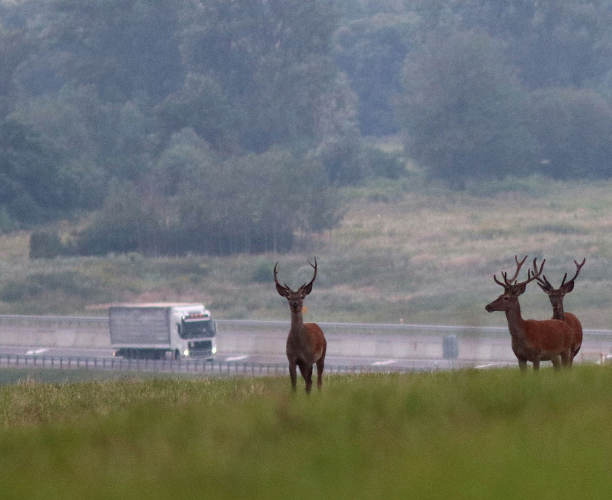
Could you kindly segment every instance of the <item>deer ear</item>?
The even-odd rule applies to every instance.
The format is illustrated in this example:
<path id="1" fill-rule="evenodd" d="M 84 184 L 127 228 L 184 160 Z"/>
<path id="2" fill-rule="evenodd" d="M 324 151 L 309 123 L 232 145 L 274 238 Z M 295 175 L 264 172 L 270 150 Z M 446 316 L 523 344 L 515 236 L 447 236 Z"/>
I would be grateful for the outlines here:
<path id="1" fill-rule="evenodd" d="M 519 285 L 519 286 L 516 290 L 515 295 L 518 296 L 523 294 L 526 290 L 527 283 L 526 283 Z"/>
<path id="2" fill-rule="evenodd" d="M 313 287 L 313 283 L 311 282 L 303 288 L 302 292 L 302 296 L 305 297 L 311 293 Z"/>
<path id="3" fill-rule="evenodd" d="M 539 282 L 537 282 L 538 286 L 548 295 L 550 294 L 550 288 L 543 284 Z"/>
<path id="4" fill-rule="evenodd" d="M 570 282 L 564 285 L 563 288 L 564 293 L 568 293 L 572 291 L 574 287 L 574 281 L 570 281 Z"/>
<path id="5" fill-rule="evenodd" d="M 278 284 L 276 284 L 276 288 L 279 294 L 280 295 L 285 298 L 289 297 L 288 296 L 288 292 L 287 289 L 284 288 Z"/>

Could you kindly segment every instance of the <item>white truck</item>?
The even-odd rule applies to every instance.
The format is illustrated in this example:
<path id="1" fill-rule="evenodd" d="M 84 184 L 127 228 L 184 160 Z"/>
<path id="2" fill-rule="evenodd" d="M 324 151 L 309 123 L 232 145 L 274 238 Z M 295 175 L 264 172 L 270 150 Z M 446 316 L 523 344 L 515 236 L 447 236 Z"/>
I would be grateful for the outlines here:
<path id="1" fill-rule="evenodd" d="M 216 352 L 216 324 L 213 320 L 210 312 L 201 304 L 175 303 L 150 303 L 146 304 L 126 304 L 109 307 L 109 320 L 111 343 L 115 355 L 130 359 L 171 359 L 178 360 L 184 357 L 202 357 L 211 358 Z"/>

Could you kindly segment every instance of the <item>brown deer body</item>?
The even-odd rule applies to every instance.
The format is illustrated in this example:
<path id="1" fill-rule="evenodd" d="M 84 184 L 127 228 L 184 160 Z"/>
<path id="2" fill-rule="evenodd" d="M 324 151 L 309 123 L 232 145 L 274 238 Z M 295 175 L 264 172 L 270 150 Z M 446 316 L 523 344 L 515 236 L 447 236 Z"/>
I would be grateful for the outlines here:
<path id="1" fill-rule="evenodd" d="M 553 309 L 553 314 L 552 318 L 566 322 L 571 327 L 573 332 L 572 351 L 572 361 L 579 351 L 581 347 L 583 339 L 583 331 L 581 323 L 574 314 L 564 311 L 563 300 L 565 295 L 574 289 L 574 281 L 578 276 L 582 267 L 585 263 L 587 259 L 584 259 L 580 265 L 576 260 L 574 262 L 577 268 L 575 276 L 568 282 L 566 282 L 567 274 L 566 272 L 559 288 L 555 289 L 546 278 L 544 275 L 540 278 L 536 278 L 539 286 L 548 296 Z"/>
<path id="2" fill-rule="evenodd" d="M 298 366 L 306 384 L 306 393 L 310 393 L 312 386 L 312 379 L 313 365 L 317 365 L 317 386 L 320 390 L 322 383 L 322 379 L 327 343 L 321 328 L 316 323 L 304 323 L 302 312 L 304 299 L 311 291 L 317 272 L 317 264 L 315 258 L 315 265 L 309 263 L 314 269 L 314 275 L 310 283 L 302 285 L 295 293 L 285 284 L 281 285 L 277 280 L 278 262 L 274 268 L 274 278 L 277 290 L 280 295 L 288 300 L 291 312 L 291 325 L 287 341 L 286 352 L 289 363 L 289 368 L 292 390 L 296 391 Z"/>
<path id="3" fill-rule="evenodd" d="M 535 371 L 539 369 L 540 361 L 551 361 L 555 369 L 560 369 L 561 366 L 571 367 L 571 350 L 573 335 L 571 327 L 565 322 L 554 319 L 541 321 L 537 320 L 524 320 L 521 315 L 520 305 L 518 299 L 525 291 L 528 283 L 538 277 L 542 273 L 544 260 L 539 271 L 528 272 L 528 279 L 520 283 L 516 279 L 527 256 L 520 263 L 515 256 L 517 267 L 515 275 L 510 279 L 503 272 L 504 283 L 498 281 L 494 275 L 495 282 L 504 287 L 504 293 L 484 308 L 489 312 L 498 311 L 505 312 L 512 341 L 512 348 L 522 371 L 526 370 L 527 362 L 531 362 Z M 535 258 L 533 267 L 537 270 Z"/>

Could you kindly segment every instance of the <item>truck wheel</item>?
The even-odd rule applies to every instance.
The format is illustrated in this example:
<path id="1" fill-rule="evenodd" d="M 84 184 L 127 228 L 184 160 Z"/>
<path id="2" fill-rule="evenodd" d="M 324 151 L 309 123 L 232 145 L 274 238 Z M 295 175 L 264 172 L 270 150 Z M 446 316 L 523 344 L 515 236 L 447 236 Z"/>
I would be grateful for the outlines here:
<path id="1" fill-rule="evenodd" d="M 180 361 L 180 353 L 178 349 L 176 350 L 175 351 L 174 356 L 174 360 L 179 361 Z"/>

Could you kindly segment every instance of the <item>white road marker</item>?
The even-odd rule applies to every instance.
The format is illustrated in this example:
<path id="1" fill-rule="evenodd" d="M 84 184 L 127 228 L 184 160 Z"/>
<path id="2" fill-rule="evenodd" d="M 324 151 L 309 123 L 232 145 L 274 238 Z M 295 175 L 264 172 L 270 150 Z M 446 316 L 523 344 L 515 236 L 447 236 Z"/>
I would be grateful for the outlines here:
<path id="1" fill-rule="evenodd" d="M 26 355 L 32 355 L 41 354 L 48 351 L 50 349 L 46 348 L 40 348 L 42 349 L 35 350 L 31 350 L 27 352 L 26 351 Z"/>
<path id="2" fill-rule="evenodd" d="M 372 363 L 372 366 L 374 366 L 389 365 L 394 363 L 398 360 L 388 360 L 384 361 L 380 361 Z"/>
<path id="3" fill-rule="evenodd" d="M 225 362 L 238 361 L 243 360 L 248 358 L 248 356 L 246 355 L 241 355 L 243 356 L 230 357 L 226 358 Z"/>

